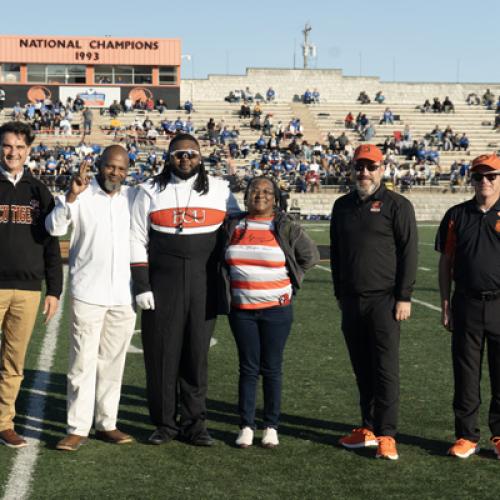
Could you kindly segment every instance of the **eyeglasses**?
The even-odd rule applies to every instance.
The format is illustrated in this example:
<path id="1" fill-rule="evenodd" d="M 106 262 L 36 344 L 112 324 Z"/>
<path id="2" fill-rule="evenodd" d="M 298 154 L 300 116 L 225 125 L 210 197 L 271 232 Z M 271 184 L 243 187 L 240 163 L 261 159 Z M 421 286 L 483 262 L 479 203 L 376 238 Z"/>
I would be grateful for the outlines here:
<path id="1" fill-rule="evenodd" d="M 479 183 L 485 178 L 491 183 L 495 181 L 495 180 L 500 174 L 494 173 L 486 173 L 486 174 L 475 172 L 477 173 L 472 173 L 471 178 L 474 181 Z"/>
<path id="2" fill-rule="evenodd" d="M 366 168 L 368 171 L 373 172 L 379 168 L 381 166 L 374 163 L 366 163 L 362 162 L 364 163 L 354 163 L 354 168 L 357 172 L 361 172 Z"/>
<path id="3" fill-rule="evenodd" d="M 192 160 L 192 159 L 200 156 L 200 152 L 196 150 L 192 150 L 190 149 L 188 150 L 177 150 L 170 152 L 170 155 L 178 160 L 184 159 L 188 159 Z"/>

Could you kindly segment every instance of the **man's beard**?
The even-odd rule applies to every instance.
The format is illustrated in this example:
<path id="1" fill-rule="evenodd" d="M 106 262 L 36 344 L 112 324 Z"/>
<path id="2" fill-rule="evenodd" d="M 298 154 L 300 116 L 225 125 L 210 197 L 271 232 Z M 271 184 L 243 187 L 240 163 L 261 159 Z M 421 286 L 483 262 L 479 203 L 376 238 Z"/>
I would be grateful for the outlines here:
<path id="1" fill-rule="evenodd" d="M 372 182 L 369 186 L 361 186 L 360 182 L 356 179 L 356 189 L 360 198 L 365 199 L 372 195 L 378 188 L 380 186 Z"/>
<path id="2" fill-rule="evenodd" d="M 186 180 L 198 174 L 200 169 L 199 165 L 193 169 L 188 173 L 185 172 L 173 166 L 172 169 L 172 173 L 177 177 L 183 180 Z"/>
<path id="3" fill-rule="evenodd" d="M 97 178 L 98 182 L 102 189 L 107 193 L 112 193 L 116 191 L 121 187 L 122 183 L 123 182 L 118 182 L 114 183 L 106 179 L 98 173 Z"/>

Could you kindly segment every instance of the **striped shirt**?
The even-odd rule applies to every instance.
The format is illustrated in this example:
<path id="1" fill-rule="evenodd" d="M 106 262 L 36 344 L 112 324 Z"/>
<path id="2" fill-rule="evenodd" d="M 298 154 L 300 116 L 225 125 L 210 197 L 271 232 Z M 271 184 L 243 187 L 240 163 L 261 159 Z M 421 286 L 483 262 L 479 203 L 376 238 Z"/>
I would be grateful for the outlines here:
<path id="1" fill-rule="evenodd" d="M 241 220 L 235 229 L 229 246 L 226 251 L 225 258 L 230 270 L 232 307 L 239 309 L 262 309 L 290 304 L 292 293 L 291 282 L 287 272 L 285 254 L 279 245 L 274 233 L 274 223 L 272 218 L 259 218 L 251 219 L 247 218 Z"/>

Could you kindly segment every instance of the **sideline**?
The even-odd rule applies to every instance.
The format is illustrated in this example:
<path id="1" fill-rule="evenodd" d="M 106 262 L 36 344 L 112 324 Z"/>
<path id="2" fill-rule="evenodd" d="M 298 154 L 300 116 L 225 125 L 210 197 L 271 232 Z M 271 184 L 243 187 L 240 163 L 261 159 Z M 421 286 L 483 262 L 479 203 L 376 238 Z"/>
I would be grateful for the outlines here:
<path id="1" fill-rule="evenodd" d="M 412 302 L 423 306 L 435 311 L 440 312 L 442 312 L 441 311 L 440 307 L 434 305 L 427 302 L 422 301 L 415 298 L 412 298 Z M 315 267 L 320 269 L 331 273 L 330 269 L 324 266 L 320 265 L 316 265 Z"/>
<path id="2" fill-rule="evenodd" d="M 68 280 L 68 267 L 66 264 L 63 269 L 63 288 L 58 309 L 51 321 L 48 325 L 36 368 L 37 373 L 32 387 L 28 389 L 30 393 L 26 413 L 28 421 L 37 422 L 37 427 L 26 425 L 28 436 L 24 436 L 29 445 L 16 451 L 16 455 L 4 491 L 3 500 L 21 500 L 29 497 L 31 484 L 34 470 L 39 453 L 40 439 L 43 429 L 45 414 L 47 391 L 50 381 L 50 370 L 52 366 L 56 348 L 60 324 L 65 305 L 66 288 Z"/>

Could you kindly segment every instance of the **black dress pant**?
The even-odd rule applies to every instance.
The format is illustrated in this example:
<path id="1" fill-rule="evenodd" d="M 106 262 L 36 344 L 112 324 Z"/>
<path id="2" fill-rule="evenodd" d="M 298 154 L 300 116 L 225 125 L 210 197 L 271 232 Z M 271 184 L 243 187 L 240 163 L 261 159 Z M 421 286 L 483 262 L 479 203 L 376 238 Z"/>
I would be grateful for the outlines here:
<path id="1" fill-rule="evenodd" d="M 395 297 L 391 294 L 383 294 L 366 297 L 360 296 L 344 296 L 341 301 L 342 315 L 342 328 L 359 390 L 362 426 L 372 429 L 377 436 L 395 436 L 396 432 L 399 406 L 399 351 L 400 331 L 399 324 L 394 317 Z"/>
<path id="2" fill-rule="evenodd" d="M 488 301 L 468 297 L 464 293 L 458 292 L 453 295 L 452 308 L 453 324 L 454 330 L 452 336 L 452 353 L 454 376 L 454 394 L 453 407 L 455 415 L 455 429 L 456 437 L 470 440 L 475 442 L 479 441 L 480 435 L 478 424 L 478 415 L 481 402 L 480 387 L 482 361 L 485 344 L 487 344 L 488 361 L 491 389 L 491 399 L 489 411 L 489 426 L 493 436 L 500 436 L 500 298 Z"/>
<path id="3" fill-rule="evenodd" d="M 206 401 L 208 377 L 208 353 L 215 322 L 215 268 L 212 251 L 215 239 L 204 235 L 163 238 L 161 245 L 156 245 L 154 240 L 150 240 L 150 281 L 155 301 L 155 310 L 142 312 L 142 337 L 146 372 L 147 394 L 150 416 L 153 424 L 173 437 L 181 432 L 184 438 L 191 440 L 206 430 Z M 178 409 L 181 420 L 177 421 Z"/>

